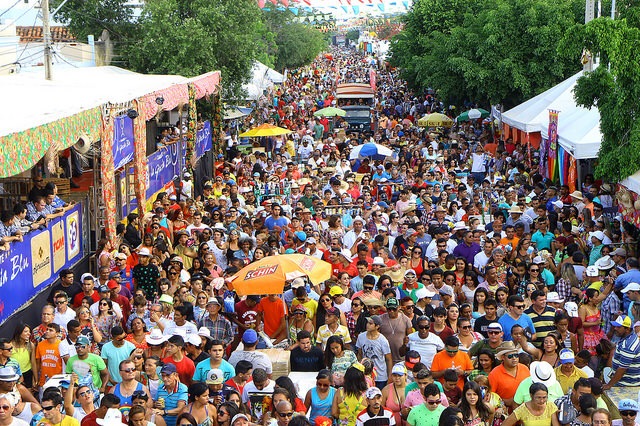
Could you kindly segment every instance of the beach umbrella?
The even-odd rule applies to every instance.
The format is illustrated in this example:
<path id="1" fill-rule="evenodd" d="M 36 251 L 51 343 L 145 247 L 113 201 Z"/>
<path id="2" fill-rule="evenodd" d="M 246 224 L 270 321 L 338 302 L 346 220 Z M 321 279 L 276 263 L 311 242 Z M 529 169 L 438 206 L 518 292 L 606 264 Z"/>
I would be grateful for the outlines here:
<path id="1" fill-rule="evenodd" d="M 333 107 L 326 107 L 315 112 L 313 116 L 320 117 L 333 117 L 338 116 L 343 117 L 346 115 L 346 111 L 339 108 Z"/>
<path id="2" fill-rule="evenodd" d="M 418 120 L 418 127 L 451 127 L 453 124 L 453 120 L 447 116 L 443 114 L 439 113 L 432 113 L 426 115 Z"/>
<path id="3" fill-rule="evenodd" d="M 351 151 L 350 155 L 350 159 L 366 158 L 370 157 L 377 160 L 383 160 L 387 157 L 392 155 L 393 151 L 389 148 L 379 144 L 370 142 L 365 144 L 354 147 Z"/>
<path id="4" fill-rule="evenodd" d="M 457 122 L 475 120 L 481 118 L 485 118 L 489 116 L 490 112 L 486 110 L 480 108 L 474 109 L 476 108 L 466 111 L 459 115 L 456 119 Z"/>
<path id="5" fill-rule="evenodd" d="M 283 128 L 267 123 L 265 123 L 239 135 L 241 137 L 255 137 L 272 136 L 276 136 L 283 135 L 291 133 L 291 130 Z"/>

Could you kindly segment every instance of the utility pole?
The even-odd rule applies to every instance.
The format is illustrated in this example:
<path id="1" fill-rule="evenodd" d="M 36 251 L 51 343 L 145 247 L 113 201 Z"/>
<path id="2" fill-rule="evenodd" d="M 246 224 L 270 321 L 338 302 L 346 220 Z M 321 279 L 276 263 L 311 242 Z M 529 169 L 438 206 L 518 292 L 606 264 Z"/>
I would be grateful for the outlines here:
<path id="1" fill-rule="evenodd" d="M 52 79 L 52 60 L 51 56 L 52 52 L 51 45 L 51 36 L 49 18 L 49 0 L 41 0 L 42 17 L 43 25 L 44 53 L 45 79 L 50 80 Z"/>

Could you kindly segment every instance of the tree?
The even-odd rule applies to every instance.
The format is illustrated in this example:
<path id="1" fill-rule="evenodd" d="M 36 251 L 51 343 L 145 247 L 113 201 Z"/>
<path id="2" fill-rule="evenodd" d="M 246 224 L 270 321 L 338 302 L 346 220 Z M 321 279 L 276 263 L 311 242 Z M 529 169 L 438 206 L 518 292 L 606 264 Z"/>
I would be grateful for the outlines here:
<path id="1" fill-rule="evenodd" d="M 138 26 L 137 41 L 128 45 L 124 53 L 131 68 L 139 72 L 155 74 L 180 74 L 186 76 L 193 76 L 219 69 L 222 73 L 222 85 L 226 97 L 239 99 L 243 82 L 248 81 L 253 62 L 266 52 L 265 36 L 265 28 L 261 18 L 261 12 L 254 0 L 218 0 L 214 2 L 203 0 L 154 0 L 146 2 Z"/>
<path id="2" fill-rule="evenodd" d="M 104 29 L 108 30 L 112 38 L 118 41 L 123 41 L 130 37 L 134 26 L 132 21 L 133 15 L 131 7 L 127 6 L 128 0 L 67 0 L 55 17 L 59 21 L 66 24 L 73 35 L 80 41 L 86 41 L 88 35 L 94 35 L 97 39 L 101 34 Z M 64 0 L 52 0 L 50 4 L 50 9 L 55 10 Z"/>
<path id="3" fill-rule="evenodd" d="M 613 21 L 608 18 L 598 18 L 585 25 L 576 26 L 567 32 L 567 39 L 577 40 L 594 55 L 600 56 L 600 66 L 578 79 L 575 90 L 575 97 L 578 104 L 587 108 L 597 107 L 600 114 L 600 129 L 603 137 L 598 157 L 598 163 L 595 170 L 596 177 L 619 181 L 637 172 L 640 167 L 640 120 L 638 116 L 640 109 L 640 50 L 640 29 L 634 24 L 630 24 L 638 16 L 637 10 L 630 14 L 632 18 Z"/>
<path id="4" fill-rule="evenodd" d="M 419 0 L 405 19 L 405 30 L 392 41 L 392 64 L 400 67 L 402 75 L 414 89 L 435 88 L 441 97 L 450 103 L 459 104 L 464 100 L 473 100 L 483 103 L 502 103 L 509 107 L 545 90 L 579 69 L 579 64 L 576 58 L 562 56 L 557 51 L 556 46 L 567 28 L 575 24 L 579 18 L 574 5 L 584 0 L 573 0 L 558 3 L 547 0 L 488 0 L 481 3 L 439 0 Z"/>
<path id="5" fill-rule="evenodd" d="M 346 40 L 357 42 L 359 39 L 360 35 L 360 31 L 358 29 L 355 29 L 347 31 L 346 36 L 345 35 Z"/>

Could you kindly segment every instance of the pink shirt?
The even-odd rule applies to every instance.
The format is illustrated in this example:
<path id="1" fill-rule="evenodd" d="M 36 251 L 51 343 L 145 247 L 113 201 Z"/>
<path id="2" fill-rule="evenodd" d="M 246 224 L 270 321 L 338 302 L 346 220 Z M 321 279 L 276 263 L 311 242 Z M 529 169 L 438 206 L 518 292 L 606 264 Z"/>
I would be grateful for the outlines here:
<path id="1" fill-rule="evenodd" d="M 414 390 L 410 391 L 407 395 L 403 404 L 404 407 L 411 408 L 425 403 L 425 400 L 419 388 Z M 441 392 L 440 394 L 441 398 L 441 403 L 444 407 L 448 407 L 449 405 L 448 401 L 445 394 Z"/>

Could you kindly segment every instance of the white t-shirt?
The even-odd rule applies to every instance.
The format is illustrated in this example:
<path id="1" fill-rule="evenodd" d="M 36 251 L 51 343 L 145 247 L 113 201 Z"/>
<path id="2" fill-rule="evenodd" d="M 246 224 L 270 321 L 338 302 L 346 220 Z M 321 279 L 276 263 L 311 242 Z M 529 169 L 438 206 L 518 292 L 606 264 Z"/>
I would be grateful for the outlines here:
<path id="1" fill-rule="evenodd" d="M 437 352 L 444 349 L 444 344 L 440 337 L 435 334 L 430 332 L 428 336 L 424 339 L 421 339 L 418 332 L 414 332 L 408 336 L 409 342 L 407 346 L 409 350 L 415 350 L 420 354 L 422 363 L 429 369 L 430 369 L 434 357 Z"/>
<path id="2" fill-rule="evenodd" d="M 262 390 L 258 390 L 253 381 L 249 382 L 244 386 L 242 396 L 242 402 L 246 404 L 249 400 L 249 394 L 254 393 L 273 393 L 275 386 L 275 382 L 269 379 L 267 384 Z"/>

